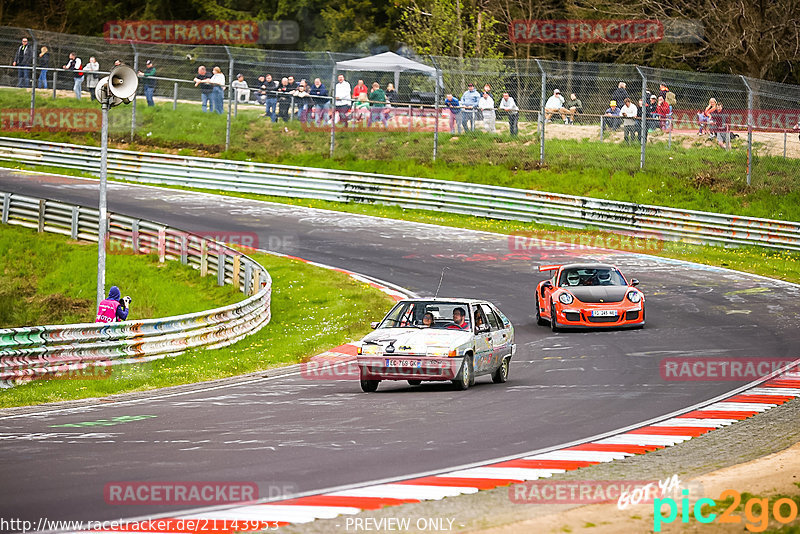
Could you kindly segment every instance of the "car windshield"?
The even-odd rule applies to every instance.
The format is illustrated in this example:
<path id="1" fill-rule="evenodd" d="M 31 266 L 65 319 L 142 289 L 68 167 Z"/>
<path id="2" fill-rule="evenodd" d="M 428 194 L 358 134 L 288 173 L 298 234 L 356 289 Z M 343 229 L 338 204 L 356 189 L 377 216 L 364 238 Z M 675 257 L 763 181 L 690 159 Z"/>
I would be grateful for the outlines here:
<path id="1" fill-rule="evenodd" d="M 621 273 L 617 269 L 611 268 L 571 268 L 562 270 L 559 281 L 559 287 L 590 286 L 623 286 L 627 284 Z"/>
<path id="2" fill-rule="evenodd" d="M 424 328 L 446 328 L 451 327 L 455 324 L 453 320 L 454 310 L 460 309 L 464 311 L 467 324 L 469 326 L 469 307 L 466 303 L 460 302 L 418 301 L 404 301 L 397 304 L 387 315 L 377 328 L 407 328 L 411 327 Z"/>

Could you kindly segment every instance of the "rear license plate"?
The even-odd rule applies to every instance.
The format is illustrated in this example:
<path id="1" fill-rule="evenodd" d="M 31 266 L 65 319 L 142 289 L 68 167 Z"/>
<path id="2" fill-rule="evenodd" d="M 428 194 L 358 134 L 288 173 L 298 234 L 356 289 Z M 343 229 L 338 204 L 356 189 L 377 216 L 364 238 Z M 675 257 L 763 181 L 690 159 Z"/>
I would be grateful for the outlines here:
<path id="1" fill-rule="evenodd" d="M 596 317 L 602 317 L 617 316 L 618 314 L 617 310 L 592 310 L 591 315 L 591 316 Z"/>
<path id="2" fill-rule="evenodd" d="M 386 359 L 385 361 L 387 367 L 400 367 L 421 368 L 422 360 L 400 359 Z"/>

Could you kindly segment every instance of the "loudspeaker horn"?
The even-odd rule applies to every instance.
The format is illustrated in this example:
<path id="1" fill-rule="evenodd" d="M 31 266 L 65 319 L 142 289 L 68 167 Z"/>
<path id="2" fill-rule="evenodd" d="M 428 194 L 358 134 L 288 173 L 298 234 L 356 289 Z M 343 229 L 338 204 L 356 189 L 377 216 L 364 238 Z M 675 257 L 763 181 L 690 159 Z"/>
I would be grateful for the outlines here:
<path id="1" fill-rule="evenodd" d="M 125 65 L 120 65 L 112 69 L 108 77 L 108 89 L 112 95 L 124 101 L 128 102 L 136 93 L 138 86 L 138 77 L 135 71 L 131 68 Z"/>

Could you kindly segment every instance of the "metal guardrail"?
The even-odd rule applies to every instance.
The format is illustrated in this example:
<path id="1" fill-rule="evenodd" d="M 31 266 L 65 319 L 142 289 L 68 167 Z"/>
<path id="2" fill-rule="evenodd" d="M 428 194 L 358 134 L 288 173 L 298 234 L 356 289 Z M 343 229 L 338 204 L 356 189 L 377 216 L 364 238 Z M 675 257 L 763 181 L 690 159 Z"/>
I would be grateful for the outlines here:
<path id="1" fill-rule="evenodd" d="M 578 228 L 596 228 L 613 231 L 626 231 L 646 237 L 700 244 L 729 245 L 758 245 L 777 249 L 800 250 L 800 223 L 687 210 L 471 183 L 237 161 L 117 150 L 109 150 L 108 171 L 110 176 L 135 182 L 345 202 L 378 203 L 502 219 L 511 219 Z M 0 160 L 29 164 L 71 168 L 99 175 L 99 148 L 22 139 L 0 137 Z"/>
<path id="2" fill-rule="evenodd" d="M 219 348 L 233 343 L 261 329 L 271 318 L 271 277 L 265 268 L 239 251 L 201 236 L 175 230 L 160 224 L 109 213 L 109 247 L 117 247 L 128 253 L 157 253 L 161 262 L 168 260 L 180 261 L 199 270 L 202 276 L 215 276 L 219 285 L 232 284 L 249 296 L 245 300 L 225 307 L 172 317 L 114 323 L 92 323 L 0 329 L 0 387 L 6 387 L 44 376 L 77 374 L 91 368 L 146 361 L 175 355 L 196 347 Z M 2 223 L 34 228 L 41 232 L 57 233 L 76 239 L 96 242 L 98 238 L 98 210 L 54 201 L 0 192 Z"/>

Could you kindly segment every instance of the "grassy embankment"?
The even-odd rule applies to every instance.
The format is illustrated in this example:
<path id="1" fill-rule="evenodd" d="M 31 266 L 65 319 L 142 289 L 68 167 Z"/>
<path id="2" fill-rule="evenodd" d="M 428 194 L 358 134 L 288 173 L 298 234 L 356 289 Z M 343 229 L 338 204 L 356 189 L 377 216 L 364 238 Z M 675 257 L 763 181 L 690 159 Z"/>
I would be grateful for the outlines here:
<path id="1" fill-rule="evenodd" d="M 369 322 L 383 315 L 391 305 L 391 300 L 383 294 L 340 273 L 326 271 L 324 276 L 319 275 L 320 269 L 297 261 L 254 253 L 253 258 L 266 267 L 273 278 L 272 320 L 263 330 L 229 347 L 213 351 L 193 350 L 179 356 L 147 363 L 114 367 L 108 376 L 66 380 L 41 380 L 0 392 L 0 407 L 16 406 L 107 395 L 116 393 L 146 390 L 237 375 L 300 361 L 304 358 L 362 335 L 369 330 Z M 94 316 L 94 291 L 96 271 L 96 246 L 20 228 L 0 226 L 0 248 L 3 252 L 3 275 L 0 281 L 0 326 L 91 321 Z M 160 263 L 152 256 L 113 255 L 108 258 L 108 284 L 119 284 L 124 294 L 132 295 L 131 317 L 137 319 L 187 313 L 229 304 L 242 298 L 242 294 L 229 287 L 218 288 L 213 277 L 201 278 L 196 271 L 174 262 Z"/>

